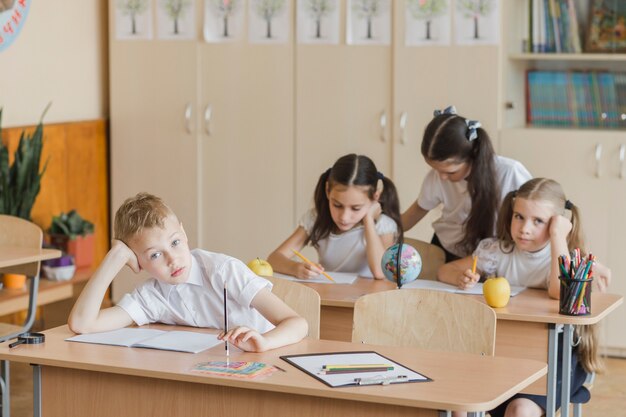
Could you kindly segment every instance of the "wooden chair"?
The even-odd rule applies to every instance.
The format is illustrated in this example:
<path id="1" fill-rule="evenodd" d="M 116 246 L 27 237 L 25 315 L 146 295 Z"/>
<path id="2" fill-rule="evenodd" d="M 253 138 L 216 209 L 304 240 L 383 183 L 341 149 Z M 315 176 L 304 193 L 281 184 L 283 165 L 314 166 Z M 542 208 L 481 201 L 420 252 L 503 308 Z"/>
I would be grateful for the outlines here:
<path id="1" fill-rule="evenodd" d="M 420 240 L 409 238 L 405 238 L 404 243 L 414 247 L 420 255 L 422 260 L 422 269 L 417 279 L 436 280 L 439 267 L 445 263 L 445 252 L 440 247 Z"/>
<path id="2" fill-rule="evenodd" d="M 42 232 L 40 228 L 31 222 L 12 216 L 0 215 L 0 248 L 25 248 L 40 249 L 42 245 Z M 14 338 L 21 334 L 29 331 L 33 324 L 35 317 L 40 265 L 39 260 L 25 264 L 8 266 L 0 268 L 0 273 L 9 273 L 24 274 L 30 277 L 29 290 L 29 300 L 28 313 L 22 326 L 0 323 L 0 343 Z M 0 373 L 0 388 L 2 400 L 2 416 L 8 416 L 10 411 L 10 384 L 9 362 L 2 361 Z"/>
<path id="3" fill-rule="evenodd" d="M 353 325 L 352 342 L 358 342 L 382 345 L 418 347 L 423 349 L 473 353 L 494 356 L 495 348 L 496 314 L 489 306 L 465 296 L 445 292 L 417 289 L 401 289 L 369 294 L 358 299 L 355 304 Z"/>
<path id="4" fill-rule="evenodd" d="M 320 335 L 320 319 L 321 303 L 319 294 L 313 289 L 297 283 L 278 278 L 270 277 L 262 277 L 273 283 L 273 287 L 272 292 L 284 301 L 291 308 L 308 322 L 308 336 L 315 339 L 319 339 Z"/>

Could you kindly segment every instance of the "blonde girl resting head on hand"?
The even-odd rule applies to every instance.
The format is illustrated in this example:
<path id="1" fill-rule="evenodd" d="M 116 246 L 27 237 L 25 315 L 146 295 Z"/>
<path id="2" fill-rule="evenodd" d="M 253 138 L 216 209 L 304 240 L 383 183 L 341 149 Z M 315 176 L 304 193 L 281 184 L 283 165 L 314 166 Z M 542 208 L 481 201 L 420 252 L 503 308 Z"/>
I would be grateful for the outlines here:
<path id="1" fill-rule="evenodd" d="M 303 279 L 314 278 L 324 270 L 350 273 L 383 279 L 381 260 L 385 249 L 392 245 L 402 233 L 400 224 L 399 201 L 395 186 L 391 180 L 379 172 L 371 159 L 363 155 L 349 154 L 338 159 L 333 166 L 320 176 L 314 194 L 315 208 L 308 211 L 301 219 L 297 228 L 289 238 L 285 241 L 269 256 L 268 260 L 275 271 Z M 317 249 L 320 264 L 312 265 L 292 260 L 295 250 L 299 251 L 308 243 Z"/>
<path id="2" fill-rule="evenodd" d="M 474 286 L 481 276 L 497 275 L 505 277 L 513 285 L 547 289 L 550 297 L 558 300 L 560 287 L 558 265 L 558 257 L 576 248 L 584 249 L 579 210 L 571 201 L 567 200 L 561 186 L 555 181 L 543 178 L 535 178 L 522 185 L 519 190 L 510 192 L 505 199 L 501 208 L 497 227 L 498 237 L 482 240 L 473 254 L 478 257 L 476 274 L 471 271 L 473 257 L 469 256 L 442 266 L 438 274 L 438 279 L 465 289 Z M 571 401 L 581 403 L 588 401 L 590 393 L 583 385 L 588 373 L 600 370 L 597 348 L 596 326 L 576 326 L 574 340 L 579 340 L 572 354 Z M 489 413 L 494 417 L 541 417 L 546 408 L 546 396 L 519 394 Z M 593 266 L 594 285 L 597 290 L 604 291 L 610 282 L 611 270 L 596 262 Z M 557 380 L 557 409 L 560 405 L 560 392 L 561 382 Z M 562 367 L 562 359 L 558 358 L 558 368 Z M 562 344 L 562 334 L 558 342 Z M 562 375 L 559 369 L 556 375 Z"/>

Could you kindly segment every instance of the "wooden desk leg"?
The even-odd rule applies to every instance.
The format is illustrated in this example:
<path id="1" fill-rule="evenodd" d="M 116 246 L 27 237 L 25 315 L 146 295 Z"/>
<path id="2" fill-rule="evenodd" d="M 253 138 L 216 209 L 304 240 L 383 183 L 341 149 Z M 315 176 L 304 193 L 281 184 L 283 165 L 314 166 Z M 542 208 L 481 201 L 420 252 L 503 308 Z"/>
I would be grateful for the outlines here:
<path id="1" fill-rule="evenodd" d="M 320 338 L 326 340 L 347 341 L 351 341 L 353 322 L 353 308 L 328 306 L 321 306 L 320 323 Z"/>

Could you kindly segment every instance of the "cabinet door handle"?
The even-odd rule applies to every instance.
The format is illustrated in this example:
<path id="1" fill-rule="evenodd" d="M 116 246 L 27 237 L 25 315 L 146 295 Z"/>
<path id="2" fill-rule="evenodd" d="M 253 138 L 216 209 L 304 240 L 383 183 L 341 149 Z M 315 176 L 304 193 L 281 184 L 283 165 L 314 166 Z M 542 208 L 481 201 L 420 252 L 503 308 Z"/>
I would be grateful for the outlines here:
<path id="1" fill-rule="evenodd" d="M 386 134 L 387 120 L 387 116 L 385 111 L 384 109 L 381 113 L 380 118 L 380 127 L 381 129 L 380 138 L 382 142 L 386 142 Z"/>
<path id="2" fill-rule="evenodd" d="M 185 122 L 185 128 L 187 132 L 188 133 L 192 133 L 191 119 L 192 113 L 192 106 L 190 102 L 186 107 L 185 110 L 184 114 Z"/>
<path id="3" fill-rule="evenodd" d="M 204 127 L 205 133 L 209 136 L 211 136 L 211 125 L 212 111 L 212 107 L 211 105 L 207 105 L 205 109 L 204 116 Z"/>
<path id="4" fill-rule="evenodd" d="M 401 113 L 401 114 L 399 122 L 400 132 L 400 137 L 399 139 L 401 144 L 406 144 L 406 127 L 408 115 L 406 111 L 405 111 Z"/>
<path id="5" fill-rule="evenodd" d="M 624 178 L 624 159 L 626 159 L 626 145 L 622 143 L 619 147 L 619 177 L 622 181 Z"/>
<path id="6" fill-rule="evenodd" d="M 602 144 L 598 143 L 595 148 L 595 152 L 596 168 L 595 176 L 600 179 L 600 162 L 602 154 Z"/>

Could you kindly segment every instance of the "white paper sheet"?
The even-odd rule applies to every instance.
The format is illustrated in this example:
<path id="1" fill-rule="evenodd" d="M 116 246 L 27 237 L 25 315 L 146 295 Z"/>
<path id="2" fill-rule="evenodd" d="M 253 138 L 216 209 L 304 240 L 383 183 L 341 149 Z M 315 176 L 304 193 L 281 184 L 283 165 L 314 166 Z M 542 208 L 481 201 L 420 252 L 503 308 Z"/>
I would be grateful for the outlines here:
<path id="1" fill-rule="evenodd" d="M 457 287 L 438 281 L 418 279 L 409 283 L 405 284 L 400 288 L 405 289 L 409 288 L 418 289 L 423 289 L 441 291 L 462 294 L 479 295 L 483 295 L 483 283 L 478 283 L 473 287 L 467 290 L 463 290 Z M 526 287 L 518 286 L 511 286 L 511 298 L 526 289 Z"/>
<path id="2" fill-rule="evenodd" d="M 334 282 L 329 280 L 325 276 L 321 274 L 317 277 L 309 279 L 301 279 L 288 275 L 278 273 L 274 272 L 273 276 L 275 277 L 292 281 L 307 283 L 339 284 L 352 284 L 358 278 L 357 274 L 346 273 L 340 272 L 329 272 L 325 272 L 332 277 L 335 281 Z"/>

